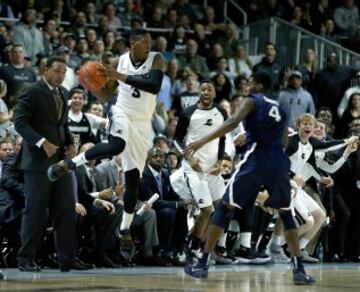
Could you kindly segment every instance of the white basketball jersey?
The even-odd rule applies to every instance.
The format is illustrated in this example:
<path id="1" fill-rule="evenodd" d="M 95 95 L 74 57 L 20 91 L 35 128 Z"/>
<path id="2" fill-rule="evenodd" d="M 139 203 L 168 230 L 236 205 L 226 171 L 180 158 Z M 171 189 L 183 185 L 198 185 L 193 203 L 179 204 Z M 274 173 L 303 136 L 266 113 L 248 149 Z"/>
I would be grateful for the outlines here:
<path id="1" fill-rule="evenodd" d="M 157 95 L 147 92 L 138 89 L 130 85 L 120 82 L 118 95 L 116 105 L 123 111 L 127 114 L 130 119 L 150 121 L 156 106 L 156 101 Z M 157 52 L 150 52 L 147 59 L 139 66 L 134 66 L 130 57 L 130 51 L 120 56 L 117 71 L 123 74 L 128 75 L 139 75 L 148 74 L 152 67 L 153 60 Z"/>

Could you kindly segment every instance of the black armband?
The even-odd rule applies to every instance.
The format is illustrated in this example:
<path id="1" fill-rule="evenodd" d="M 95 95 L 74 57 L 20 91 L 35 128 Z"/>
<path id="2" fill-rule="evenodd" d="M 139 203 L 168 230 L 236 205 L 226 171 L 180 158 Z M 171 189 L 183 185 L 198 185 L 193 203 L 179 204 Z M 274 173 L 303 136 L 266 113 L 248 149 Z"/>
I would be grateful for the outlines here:
<path id="1" fill-rule="evenodd" d="M 136 75 L 131 75 L 127 76 L 126 81 L 126 83 L 140 90 L 154 94 L 157 94 L 160 90 L 163 76 L 163 72 L 161 70 L 155 69 L 151 69 L 149 73 L 148 74 Z"/>
<path id="2" fill-rule="evenodd" d="M 290 171 L 289 174 L 290 178 L 293 179 L 296 174 L 294 172 Z"/>

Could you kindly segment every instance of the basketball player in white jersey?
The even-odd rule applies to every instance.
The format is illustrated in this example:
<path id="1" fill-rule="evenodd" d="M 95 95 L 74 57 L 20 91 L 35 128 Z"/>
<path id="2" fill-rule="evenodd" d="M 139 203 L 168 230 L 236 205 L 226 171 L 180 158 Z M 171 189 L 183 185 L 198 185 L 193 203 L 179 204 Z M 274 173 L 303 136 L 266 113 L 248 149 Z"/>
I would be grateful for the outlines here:
<path id="1" fill-rule="evenodd" d="M 110 101 L 118 88 L 117 100 L 109 114 L 109 143 L 99 143 L 94 147 L 70 160 L 64 160 L 51 166 L 48 171 L 49 180 L 56 180 L 65 173 L 91 160 L 111 157 L 122 153 L 122 160 L 125 178 L 126 191 L 124 197 L 124 211 L 119 233 L 121 240 L 121 253 L 126 258 L 132 258 L 134 254 L 134 247 L 129 230 L 133 217 L 138 195 L 139 180 L 145 165 L 147 151 L 150 147 L 151 118 L 156 106 L 156 98 L 161 86 L 163 75 L 162 70 L 165 64 L 160 54 L 150 51 L 151 45 L 151 36 L 145 29 L 138 29 L 130 32 L 130 51 L 120 56 L 116 69 L 107 67 L 98 74 L 104 74 L 109 80 L 104 88 L 94 93 L 101 101 Z"/>

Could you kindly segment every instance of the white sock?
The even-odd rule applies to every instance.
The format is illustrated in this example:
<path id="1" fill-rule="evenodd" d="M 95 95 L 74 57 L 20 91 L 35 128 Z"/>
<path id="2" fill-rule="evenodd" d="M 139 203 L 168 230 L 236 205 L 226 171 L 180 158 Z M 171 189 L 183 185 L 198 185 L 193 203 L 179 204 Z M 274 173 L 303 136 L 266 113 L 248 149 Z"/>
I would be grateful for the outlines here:
<path id="1" fill-rule="evenodd" d="M 270 244 L 276 246 L 280 246 L 281 244 L 281 237 L 282 237 L 281 235 L 279 236 L 273 234 L 271 238 Z"/>
<path id="2" fill-rule="evenodd" d="M 251 232 L 241 232 L 240 235 L 240 245 L 244 247 L 249 248 L 251 247 Z"/>
<path id="3" fill-rule="evenodd" d="M 71 161 L 75 163 L 76 166 L 79 166 L 85 164 L 87 162 L 88 162 L 85 157 L 85 152 L 83 152 L 79 154 L 78 155 L 71 159 Z"/>
<path id="4" fill-rule="evenodd" d="M 131 214 L 127 213 L 124 211 L 123 213 L 122 220 L 120 228 L 120 230 L 123 230 L 130 229 L 130 226 L 133 220 L 134 214 L 134 213 Z"/>
<path id="5" fill-rule="evenodd" d="M 301 237 L 299 241 L 299 245 L 300 249 L 304 249 L 309 242 L 310 240 L 303 237 Z"/>
<path id="6" fill-rule="evenodd" d="M 223 233 L 219 238 L 217 244 L 218 246 L 222 247 L 226 247 L 226 243 L 227 233 Z"/>

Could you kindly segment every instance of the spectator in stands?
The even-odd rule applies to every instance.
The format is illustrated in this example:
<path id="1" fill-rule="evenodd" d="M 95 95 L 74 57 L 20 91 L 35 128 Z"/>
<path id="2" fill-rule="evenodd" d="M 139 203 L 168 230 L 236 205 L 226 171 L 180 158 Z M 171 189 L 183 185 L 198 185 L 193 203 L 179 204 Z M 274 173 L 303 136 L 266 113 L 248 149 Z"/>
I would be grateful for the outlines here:
<path id="1" fill-rule="evenodd" d="M 317 58 L 313 49 L 312 48 L 308 48 L 304 53 L 303 59 L 299 65 L 295 67 L 295 69 L 301 72 L 303 81 L 302 83 L 302 87 L 306 90 L 308 90 L 311 94 L 313 90 L 313 83 L 318 70 L 318 65 Z"/>
<path id="2" fill-rule="evenodd" d="M 227 76 L 227 77 L 231 82 L 232 84 L 233 80 L 237 77 L 237 74 L 232 72 L 229 70 L 228 59 L 224 57 L 220 57 L 222 58 L 219 58 L 216 65 L 216 69 L 211 71 L 209 74 L 209 78 L 211 78 L 216 75 L 220 73 L 221 73 Z"/>
<path id="3" fill-rule="evenodd" d="M 43 39 L 44 54 L 47 55 L 51 55 L 53 52 L 55 40 L 57 40 L 59 34 L 57 30 L 56 21 L 52 19 L 47 19 L 44 23 L 42 31 Z"/>
<path id="4" fill-rule="evenodd" d="M 354 5 L 354 0 L 343 0 L 343 5 L 334 10 L 334 20 L 337 27 L 340 35 L 347 37 L 353 37 L 355 33 L 357 25 L 359 21 L 359 14 L 358 9 L 359 8 Z"/>
<path id="5" fill-rule="evenodd" d="M 172 106 L 172 111 L 173 109 L 175 115 L 177 116 L 186 108 L 197 103 L 199 99 L 199 84 L 197 75 L 191 74 L 190 74 L 186 76 L 186 90 L 183 92 L 178 96 L 174 96 Z"/>
<path id="6" fill-rule="evenodd" d="M 337 110 L 338 116 L 341 118 L 343 116 L 344 112 L 348 107 L 350 96 L 354 93 L 360 93 L 360 71 L 356 73 L 356 80 L 355 85 L 347 89 L 341 101 Z"/>
<path id="7" fill-rule="evenodd" d="M 153 207 L 156 212 L 157 218 L 160 247 L 163 257 L 170 262 L 174 251 L 174 243 L 179 243 L 180 240 L 184 246 L 187 232 L 186 214 L 188 213 L 184 207 L 186 207 L 191 204 L 191 201 L 180 200 L 179 196 L 175 193 L 170 184 L 169 174 L 167 172 L 164 168 L 165 158 L 165 154 L 161 149 L 154 147 L 149 151 L 148 158 L 148 164 L 145 166 L 142 177 L 140 181 L 140 197 L 142 201 L 148 200 L 153 194 L 158 193 L 160 197 L 153 205 Z M 183 247 L 179 247 L 179 249 L 183 249 Z"/>
<path id="8" fill-rule="evenodd" d="M 105 50 L 110 51 L 114 48 L 113 47 L 115 40 L 115 33 L 111 31 L 107 31 L 103 36 L 103 40 L 105 45 Z"/>
<path id="9" fill-rule="evenodd" d="M 313 23 L 310 21 L 312 20 L 304 17 L 303 9 L 302 7 L 297 5 L 293 9 L 292 15 L 292 19 L 290 21 L 291 23 L 299 26 L 307 30 L 312 30 Z"/>
<path id="10" fill-rule="evenodd" d="M 343 41 L 342 44 L 349 49 L 359 54 L 360 54 L 360 25 L 358 25 L 356 29 L 356 31 L 354 37 L 350 38 Z"/>
<path id="11" fill-rule="evenodd" d="M 278 99 L 280 104 L 286 113 L 288 120 L 288 126 L 294 129 L 298 128 L 297 127 L 297 120 L 299 116 L 305 113 L 315 114 L 315 108 L 314 103 L 312 97 L 309 92 L 302 88 L 302 76 L 301 72 L 297 71 L 292 71 L 289 75 L 287 88 L 281 91 L 280 91 Z"/>
<path id="12" fill-rule="evenodd" d="M 178 120 L 178 117 L 172 116 L 170 116 L 166 128 L 166 135 L 168 138 L 169 143 L 171 146 L 174 137 L 177 124 Z"/>
<path id="13" fill-rule="evenodd" d="M 31 59 L 33 66 L 36 62 L 36 56 L 40 53 L 44 53 L 44 45 L 43 36 L 40 30 L 36 28 L 37 16 L 37 12 L 33 9 L 26 9 L 20 22 L 14 27 L 13 32 L 13 42 L 16 44 L 21 44 L 26 51 L 26 55 Z"/>
<path id="14" fill-rule="evenodd" d="M 245 97 L 249 95 L 249 81 L 246 77 L 245 75 L 240 75 L 234 80 L 235 94 L 241 95 Z"/>
<path id="15" fill-rule="evenodd" d="M 350 95 L 349 100 L 348 106 L 344 112 L 344 113 L 341 119 L 342 123 L 341 124 L 343 127 L 342 133 L 342 137 L 348 137 L 350 133 L 360 129 L 360 92 L 354 92 L 354 93 Z"/>
<path id="16" fill-rule="evenodd" d="M 214 8 L 211 6 L 207 6 L 206 8 L 205 6 L 204 17 L 201 22 L 205 27 L 206 30 L 214 33 L 221 32 L 225 31 L 225 24 L 223 23 L 217 23 L 216 20 L 216 14 Z"/>
<path id="17" fill-rule="evenodd" d="M 195 71 L 189 66 L 185 66 L 181 71 L 179 71 L 180 76 L 175 81 L 172 86 L 172 95 L 177 97 L 186 90 L 186 79 L 188 75 L 196 75 Z"/>
<path id="18" fill-rule="evenodd" d="M 195 40 L 198 44 L 198 51 L 201 56 L 208 56 L 210 52 L 211 46 L 211 42 L 210 40 L 205 33 L 205 26 L 200 23 L 195 23 L 194 26 L 194 38 Z"/>
<path id="19" fill-rule="evenodd" d="M 210 70 L 214 70 L 216 69 L 216 65 L 219 58 L 224 57 L 224 51 L 222 45 L 221 45 L 218 43 L 214 43 L 211 47 L 210 53 L 208 54 L 206 59 L 208 67 Z"/>
<path id="20" fill-rule="evenodd" d="M 114 54 L 110 51 L 105 51 L 103 55 L 102 56 L 101 62 L 105 65 L 110 66 L 112 66 L 114 64 L 115 58 Z"/>
<path id="21" fill-rule="evenodd" d="M 185 27 L 178 25 L 174 28 L 173 34 L 170 40 L 169 49 L 173 50 L 173 51 L 177 57 L 184 55 L 186 52 L 186 32 Z"/>
<path id="22" fill-rule="evenodd" d="M 32 83 L 36 81 L 36 77 L 35 73 L 31 68 L 25 67 L 25 54 L 23 45 L 17 44 L 12 47 L 11 54 L 11 63 L 0 68 L 0 79 L 4 80 L 7 86 L 8 91 L 7 98 L 5 101 L 11 107 L 13 100 L 18 92 L 27 84 Z"/>
<path id="23" fill-rule="evenodd" d="M 142 20 L 142 16 L 137 12 L 135 7 L 134 0 L 125 0 L 125 4 L 124 5 L 125 9 L 124 10 L 120 15 L 120 19 L 123 26 L 127 26 L 128 28 L 131 24 L 131 21 L 135 19 Z"/>
<path id="24" fill-rule="evenodd" d="M 85 33 L 85 36 L 88 42 L 90 50 L 93 50 L 95 43 L 97 39 L 97 34 L 95 30 L 96 29 L 90 28 L 88 28 Z"/>
<path id="25" fill-rule="evenodd" d="M 155 41 L 155 45 L 154 50 L 160 52 L 165 60 L 168 62 L 170 62 L 175 56 L 174 52 L 170 50 L 168 50 L 168 45 L 167 40 L 164 36 L 160 35 L 162 36 L 158 36 Z"/>
<path id="26" fill-rule="evenodd" d="M 272 80 L 272 86 L 270 92 L 275 92 L 279 90 L 282 82 L 283 74 L 283 68 L 280 64 L 276 62 L 276 56 L 277 53 L 275 44 L 271 43 L 267 43 L 265 46 L 265 55 L 263 59 L 257 64 L 253 67 L 253 72 L 264 72 L 268 74 L 271 78 Z"/>
<path id="27" fill-rule="evenodd" d="M 90 59 L 93 60 L 100 62 L 101 62 L 103 54 L 104 54 L 105 49 L 105 45 L 103 40 L 101 39 L 97 39 L 94 44 L 94 46 L 91 55 L 90 54 Z"/>
<path id="28" fill-rule="evenodd" d="M 338 42 L 339 41 L 338 38 L 335 33 L 335 24 L 333 19 L 331 18 L 329 18 L 321 25 L 320 34 L 323 37 L 329 40 L 334 42 Z"/>
<path id="29" fill-rule="evenodd" d="M 249 58 L 248 59 L 247 53 L 244 46 L 243 46 L 239 44 L 235 47 L 234 52 L 234 56 L 229 61 L 229 71 L 233 74 L 239 75 L 243 75 L 247 78 L 249 78 L 252 73 L 252 69 L 253 65 Z"/>
<path id="30" fill-rule="evenodd" d="M 171 86 L 172 86 L 170 77 L 166 74 L 164 74 L 161 85 L 161 88 L 158 94 L 158 104 L 160 104 L 161 103 L 164 108 L 166 112 L 170 110 L 172 102 L 171 90 Z M 164 66 L 165 70 L 164 70 L 166 73 L 168 67 L 167 62 Z"/>
<path id="31" fill-rule="evenodd" d="M 94 134 L 99 129 L 105 128 L 106 124 L 106 119 L 94 115 L 90 113 L 82 113 L 85 101 L 84 91 L 80 89 L 76 88 L 69 93 L 70 107 L 68 118 L 68 123 L 70 132 L 74 135 L 79 135 L 79 145 L 83 145 L 89 143 L 89 142 L 94 143 L 96 142 L 96 138 Z"/>
<path id="32" fill-rule="evenodd" d="M 119 38 L 117 38 L 114 43 L 113 46 L 112 52 L 116 55 L 119 56 L 123 54 L 128 51 L 129 51 L 129 45 L 126 39 L 121 37 Z"/>
<path id="33" fill-rule="evenodd" d="M 95 25 L 97 24 L 99 19 L 99 15 L 97 12 L 95 2 L 90 0 L 87 0 L 85 4 L 84 11 L 84 12 L 86 16 L 86 22 L 89 24 Z"/>
<path id="34" fill-rule="evenodd" d="M 167 136 L 166 136 L 162 134 L 158 134 L 154 137 L 153 142 L 153 147 L 160 149 L 165 155 L 169 150 L 169 142 Z"/>
<path id="35" fill-rule="evenodd" d="M 165 22 L 163 18 L 163 13 L 162 9 L 158 6 L 154 6 L 152 10 L 149 17 L 146 22 L 148 27 L 157 28 L 164 28 L 165 26 Z"/>
<path id="36" fill-rule="evenodd" d="M 170 149 L 168 153 L 166 155 L 166 160 L 165 167 L 167 171 L 169 174 L 170 175 L 176 171 L 180 166 L 180 160 L 178 156 L 177 151 L 174 149 Z"/>
<path id="37" fill-rule="evenodd" d="M 214 103 L 220 103 L 220 101 L 224 99 L 229 100 L 231 99 L 232 89 L 232 87 L 230 79 L 223 73 L 218 73 L 211 79 L 215 84 L 216 98 L 215 96 Z"/>
<path id="38" fill-rule="evenodd" d="M 110 25 L 109 18 L 105 15 L 101 15 L 99 18 L 98 22 L 97 31 L 98 35 L 102 35 L 108 31 L 114 31 L 112 32 L 116 33 L 116 30 L 112 27 Z"/>
<path id="39" fill-rule="evenodd" d="M 332 113 L 336 113 L 341 99 L 344 94 L 346 89 L 350 87 L 350 82 L 357 72 L 358 71 L 354 69 L 346 66 L 339 65 L 339 56 L 335 53 L 329 53 L 326 59 L 326 67 L 322 70 L 318 72 L 315 78 L 314 83 L 314 92 L 313 98 L 318 107 L 322 107 L 324 106 L 329 107 Z M 334 122 L 335 128 L 338 128 L 339 122 L 337 116 L 334 116 Z"/>
<path id="40" fill-rule="evenodd" d="M 327 19 L 332 18 L 333 14 L 333 13 L 329 4 L 329 0 L 318 0 L 317 3 L 313 3 L 312 7 L 311 8 L 311 18 L 313 22 L 313 26 L 315 33 L 320 33 L 319 28 L 324 24 Z"/>
<path id="41" fill-rule="evenodd" d="M 11 110 L 10 113 L 6 104 L 3 99 L 7 94 L 7 86 L 4 80 L 0 79 L 0 139 L 4 138 L 8 133 L 8 130 L 10 126 L 10 120 L 11 122 L 13 116 L 13 112 Z"/>
<path id="42" fill-rule="evenodd" d="M 72 22 L 72 24 L 69 29 L 69 32 L 74 34 L 77 37 L 85 37 L 86 33 L 86 28 L 87 22 L 85 13 L 82 11 L 77 11 Z"/>
<path id="43" fill-rule="evenodd" d="M 231 58 L 234 57 L 234 53 L 236 49 L 240 44 L 240 42 L 238 36 L 238 31 L 236 26 L 234 23 L 230 22 L 230 23 L 226 24 L 225 31 L 225 35 L 218 38 L 217 42 L 221 44 L 223 48 L 224 52 L 224 56 L 227 58 Z"/>
<path id="44" fill-rule="evenodd" d="M 116 15 L 116 9 L 115 5 L 111 2 L 107 2 L 103 4 L 102 10 L 102 14 L 108 17 L 109 22 L 109 26 L 113 29 L 111 30 L 115 31 L 123 26 L 122 25 L 121 21 Z"/>
<path id="45" fill-rule="evenodd" d="M 193 39 L 189 39 L 186 43 L 186 55 L 184 56 L 180 56 L 178 60 L 179 60 L 179 64 L 181 68 L 183 68 L 187 65 L 193 67 L 196 73 L 201 76 L 200 79 L 207 77 L 209 73 L 209 69 L 206 63 L 206 61 L 204 57 L 203 57 L 198 54 L 198 46 L 197 42 Z"/>
<path id="46" fill-rule="evenodd" d="M 169 8 L 166 13 L 165 24 L 165 28 L 169 28 L 174 29 L 177 24 L 178 17 L 177 10 L 173 8 Z"/>
<path id="47" fill-rule="evenodd" d="M 191 21 L 194 21 L 196 18 L 196 14 L 194 10 L 191 5 L 190 5 L 188 0 L 175 0 L 173 5 L 170 7 L 177 11 L 178 15 L 188 15 Z"/>
<path id="48" fill-rule="evenodd" d="M 0 143 L 0 179 L 2 175 L 2 165 L 4 162 L 9 156 L 9 155 L 13 153 L 13 145 L 11 141 L 11 140 L 4 138 L 6 139 L 1 140 Z"/>

